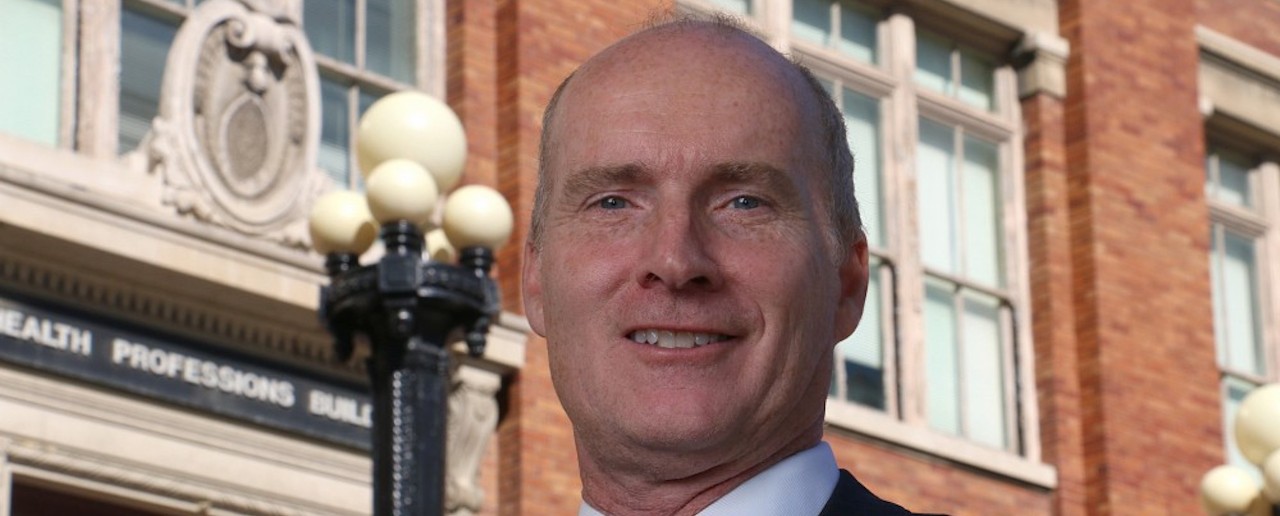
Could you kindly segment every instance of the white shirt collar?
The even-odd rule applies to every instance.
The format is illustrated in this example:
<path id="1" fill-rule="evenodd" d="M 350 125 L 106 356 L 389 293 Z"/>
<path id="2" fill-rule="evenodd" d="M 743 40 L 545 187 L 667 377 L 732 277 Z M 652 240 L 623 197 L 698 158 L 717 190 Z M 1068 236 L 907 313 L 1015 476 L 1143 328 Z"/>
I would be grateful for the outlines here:
<path id="1" fill-rule="evenodd" d="M 827 443 L 821 442 L 815 446 L 784 459 L 744 482 L 700 512 L 698 516 L 745 516 L 818 515 L 829 499 L 838 481 L 839 474 L 832 450 Z M 604 516 L 584 501 L 580 507 L 579 516 Z"/>

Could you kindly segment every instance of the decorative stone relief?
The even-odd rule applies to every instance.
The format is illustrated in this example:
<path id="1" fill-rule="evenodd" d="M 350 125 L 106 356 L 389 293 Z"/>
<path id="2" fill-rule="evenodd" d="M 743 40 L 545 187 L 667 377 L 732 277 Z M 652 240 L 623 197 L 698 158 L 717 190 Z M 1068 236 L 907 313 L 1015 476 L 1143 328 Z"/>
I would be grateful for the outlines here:
<path id="1" fill-rule="evenodd" d="M 301 249 L 306 245 L 305 210 L 327 184 L 314 169 L 319 133 L 318 77 L 311 50 L 299 23 L 297 6 L 289 0 L 209 0 L 201 4 L 179 29 L 167 61 L 159 113 L 143 145 L 149 171 L 164 183 L 163 202 L 180 214 Z"/>
<path id="2" fill-rule="evenodd" d="M 484 493 L 478 484 L 480 464 L 486 447 L 495 430 L 498 417 L 498 407 L 495 396 L 501 385 L 501 375 L 469 365 L 463 364 L 454 371 L 448 404 L 449 408 L 446 449 L 446 512 L 452 516 L 470 516 L 480 511 L 484 500 Z"/>

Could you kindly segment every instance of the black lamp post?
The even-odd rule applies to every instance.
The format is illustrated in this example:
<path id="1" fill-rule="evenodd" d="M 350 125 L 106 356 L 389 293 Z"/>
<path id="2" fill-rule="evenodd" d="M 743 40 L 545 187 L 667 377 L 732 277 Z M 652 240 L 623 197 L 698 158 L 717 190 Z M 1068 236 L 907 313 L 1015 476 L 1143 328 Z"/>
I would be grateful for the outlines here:
<path id="1" fill-rule="evenodd" d="M 1242 401 L 1237 410 L 1234 423 L 1235 441 L 1242 455 L 1261 470 L 1263 481 L 1260 485 L 1256 477 L 1243 468 L 1227 465 L 1215 467 L 1205 474 L 1200 485 L 1202 505 L 1210 516 L 1240 515 L 1245 516 L 1280 516 L 1280 382 L 1253 389 Z"/>
<path id="2" fill-rule="evenodd" d="M 435 207 L 439 191 L 451 189 L 460 176 L 467 151 L 460 122 L 447 106 L 419 92 L 401 92 L 380 99 L 362 117 L 358 134 L 358 158 L 367 180 L 367 197 L 343 190 L 318 199 L 311 216 L 312 244 L 324 255 L 331 285 L 321 290 L 320 315 L 335 339 L 336 356 L 345 361 L 352 356 L 357 335 L 367 338 L 371 348 L 367 364 L 374 403 L 373 438 L 373 513 L 377 516 L 410 516 L 443 514 L 445 503 L 445 461 L 450 352 L 447 344 L 462 335 L 472 356 L 483 353 L 488 326 L 500 309 L 496 284 L 489 276 L 494 248 L 507 240 L 512 226 L 512 211 L 500 194 L 483 186 L 465 186 L 450 194 L 440 214 Z M 372 245 L 378 225 L 385 252 L 375 263 L 360 265 L 358 257 Z M 455 247 L 460 250 L 458 264 L 450 263 Z M 439 227 L 426 233 L 436 219 Z"/>

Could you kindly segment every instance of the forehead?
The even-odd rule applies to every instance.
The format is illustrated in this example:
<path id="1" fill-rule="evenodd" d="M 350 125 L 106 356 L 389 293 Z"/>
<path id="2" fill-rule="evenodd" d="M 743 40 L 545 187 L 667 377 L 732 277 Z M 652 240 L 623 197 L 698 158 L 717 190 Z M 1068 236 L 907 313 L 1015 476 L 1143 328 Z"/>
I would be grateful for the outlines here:
<path id="1" fill-rule="evenodd" d="M 713 28 L 701 30 L 674 30 L 642 34 L 615 45 L 584 65 L 564 91 L 551 124 L 547 173 L 557 175 L 580 168 L 639 163 L 668 168 L 702 162 L 710 167 L 722 161 L 769 163 L 786 170 L 817 149 L 805 140 L 816 142 L 816 109 L 802 77 L 785 59 L 757 39 Z"/>

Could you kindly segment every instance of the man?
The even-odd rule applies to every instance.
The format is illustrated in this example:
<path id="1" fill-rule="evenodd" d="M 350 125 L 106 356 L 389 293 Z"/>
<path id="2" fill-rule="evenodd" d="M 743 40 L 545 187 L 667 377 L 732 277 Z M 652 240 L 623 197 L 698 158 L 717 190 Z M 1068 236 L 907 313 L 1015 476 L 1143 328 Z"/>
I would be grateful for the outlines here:
<path id="1" fill-rule="evenodd" d="M 648 29 L 622 40 L 584 63 L 558 90 L 545 116 L 540 178 L 524 272 L 525 307 L 533 329 L 547 338 L 552 376 L 558 395 L 573 424 L 583 486 L 582 514 L 908 514 L 899 507 L 878 499 L 835 465 L 831 449 L 821 440 L 834 343 L 851 334 L 861 315 L 867 284 L 867 249 L 853 197 L 852 164 L 840 115 L 819 84 L 804 71 L 755 37 L 723 21 L 677 21 Z"/>

